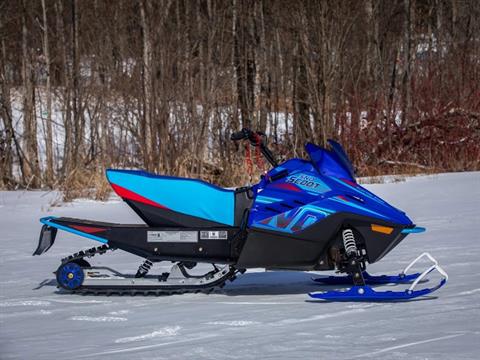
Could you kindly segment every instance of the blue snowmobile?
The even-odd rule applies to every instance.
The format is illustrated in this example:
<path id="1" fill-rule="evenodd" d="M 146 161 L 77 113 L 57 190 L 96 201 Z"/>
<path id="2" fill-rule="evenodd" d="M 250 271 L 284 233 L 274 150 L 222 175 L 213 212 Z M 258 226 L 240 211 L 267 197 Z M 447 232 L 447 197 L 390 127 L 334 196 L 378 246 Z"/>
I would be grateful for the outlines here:
<path id="1" fill-rule="evenodd" d="M 244 140 L 261 152 L 273 168 L 264 174 L 257 185 L 229 190 L 195 179 L 162 176 L 135 170 L 107 170 L 106 175 L 113 189 L 137 214 L 146 224 L 127 225 L 51 216 L 40 219 L 42 225 L 38 246 L 33 255 L 41 255 L 53 245 L 58 229 L 101 242 L 100 246 L 78 252 L 63 259 L 56 273 L 58 285 L 69 292 L 100 294 L 167 294 L 191 292 L 210 292 L 250 268 L 283 269 L 303 271 L 335 270 L 346 275 L 315 278 L 316 283 L 335 285 L 352 285 L 348 290 L 310 293 L 311 298 L 333 301 L 381 300 L 405 300 L 432 293 L 446 283 L 448 276 L 433 257 L 426 253 L 419 256 L 401 274 L 374 276 L 366 272 L 366 264 L 379 261 L 409 234 L 423 232 L 424 228 L 416 227 L 405 213 L 393 207 L 361 186 L 356 182 L 353 167 L 341 145 L 329 139 L 330 150 L 309 143 L 304 147 L 310 159 L 291 159 L 279 164 L 267 146 L 265 134 L 244 129 L 230 136 L 233 141 Z M 92 266 L 89 262 L 91 258 L 118 249 L 137 255 L 144 259 L 136 274 L 124 274 L 107 267 Z M 442 275 L 442 280 L 434 287 L 416 289 L 434 269 Z M 408 289 L 401 291 L 379 291 L 370 286 L 390 283 L 411 283 Z M 432 265 L 421 273 L 407 274 L 408 270 L 424 256 L 432 260 Z M 170 272 L 154 275 L 149 273 L 152 266 L 161 261 L 173 262 Z M 210 264 L 205 272 L 199 274 L 192 270 L 200 263 Z"/>

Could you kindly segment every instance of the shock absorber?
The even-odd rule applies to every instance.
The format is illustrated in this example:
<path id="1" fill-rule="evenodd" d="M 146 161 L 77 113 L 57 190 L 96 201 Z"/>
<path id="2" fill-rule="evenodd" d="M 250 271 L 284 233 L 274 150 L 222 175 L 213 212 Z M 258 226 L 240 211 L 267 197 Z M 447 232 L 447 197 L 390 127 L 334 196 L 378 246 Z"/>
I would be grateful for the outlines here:
<path id="1" fill-rule="evenodd" d="M 344 243 L 345 252 L 348 258 L 358 255 L 358 251 L 353 231 L 350 229 L 345 229 L 342 231 L 343 245 Z"/>
<path id="2" fill-rule="evenodd" d="M 343 271 L 347 272 L 352 278 L 354 285 L 359 286 L 365 286 L 365 281 L 362 273 L 365 269 L 365 265 L 359 253 L 355 239 L 354 232 L 350 229 L 344 229 L 342 232 L 343 243 L 347 260 L 343 269 Z"/>
<path id="3" fill-rule="evenodd" d="M 146 259 L 143 264 L 140 265 L 135 276 L 135 278 L 141 278 L 145 276 L 149 271 L 153 265 L 153 264 L 150 260 Z"/>

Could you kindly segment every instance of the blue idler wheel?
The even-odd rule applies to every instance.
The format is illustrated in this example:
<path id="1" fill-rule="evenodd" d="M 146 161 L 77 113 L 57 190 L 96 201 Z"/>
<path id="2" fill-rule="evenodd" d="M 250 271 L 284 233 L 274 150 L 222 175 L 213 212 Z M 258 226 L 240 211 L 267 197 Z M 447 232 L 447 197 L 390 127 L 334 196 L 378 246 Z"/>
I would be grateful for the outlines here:
<path id="1" fill-rule="evenodd" d="M 84 272 L 81 266 L 74 262 L 69 262 L 61 265 L 58 269 L 56 273 L 57 283 L 63 288 L 67 290 L 74 290 L 78 288 L 83 284 L 84 278 Z"/>

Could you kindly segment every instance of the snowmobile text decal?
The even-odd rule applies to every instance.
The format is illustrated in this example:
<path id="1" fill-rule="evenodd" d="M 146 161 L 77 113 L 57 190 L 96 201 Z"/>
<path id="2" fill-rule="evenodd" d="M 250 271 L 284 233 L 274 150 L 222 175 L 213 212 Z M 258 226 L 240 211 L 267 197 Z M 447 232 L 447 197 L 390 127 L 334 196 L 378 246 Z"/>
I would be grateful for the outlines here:
<path id="1" fill-rule="evenodd" d="M 296 174 L 286 178 L 286 183 L 291 183 L 296 185 L 304 190 L 312 191 L 319 193 L 323 193 L 332 190 L 328 186 L 319 179 L 315 177 L 303 174 Z"/>
<path id="2" fill-rule="evenodd" d="M 147 242 L 185 242 L 189 243 L 194 242 L 198 242 L 198 231 L 147 231 Z"/>
<path id="3" fill-rule="evenodd" d="M 226 240 L 227 238 L 227 231 L 200 231 L 200 239 L 205 240 Z"/>

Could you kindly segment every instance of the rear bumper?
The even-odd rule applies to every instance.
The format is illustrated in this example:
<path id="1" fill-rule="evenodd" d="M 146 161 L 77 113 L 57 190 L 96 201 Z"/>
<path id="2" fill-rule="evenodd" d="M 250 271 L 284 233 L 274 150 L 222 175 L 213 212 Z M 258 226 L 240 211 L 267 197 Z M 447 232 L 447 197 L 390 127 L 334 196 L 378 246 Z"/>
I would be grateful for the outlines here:
<path id="1" fill-rule="evenodd" d="M 39 240 L 37 248 L 32 255 L 34 256 L 36 255 L 40 255 L 48 251 L 53 244 L 55 240 L 57 232 L 57 228 L 49 226 L 49 225 L 44 223 L 44 224 L 41 229 Z"/>
<path id="2" fill-rule="evenodd" d="M 105 224 L 78 220 L 66 218 L 58 218 L 54 216 L 50 216 L 39 219 L 43 225 L 41 229 L 37 247 L 33 254 L 33 256 L 42 254 L 48 251 L 52 246 L 54 244 L 58 229 L 91 239 L 98 241 L 105 244 L 109 242 L 105 237 L 101 237 L 101 235 L 105 235 L 108 228 L 104 226 Z"/>
<path id="3" fill-rule="evenodd" d="M 62 230 L 68 232 L 84 237 L 94 240 L 98 241 L 105 244 L 109 242 L 107 239 L 98 235 L 100 233 L 107 231 L 108 227 L 103 226 L 105 225 L 113 225 L 113 224 L 97 223 L 102 224 L 97 226 L 96 222 L 90 222 L 79 220 L 77 220 L 78 224 L 74 224 L 76 219 L 64 218 L 59 218 L 52 216 L 39 219 L 41 223 L 49 227 Z M 93 236 L 93 233 L 98 234 Z"/>

